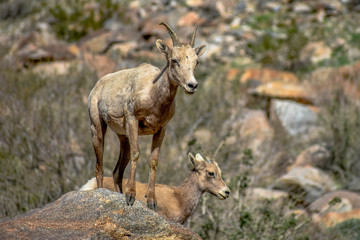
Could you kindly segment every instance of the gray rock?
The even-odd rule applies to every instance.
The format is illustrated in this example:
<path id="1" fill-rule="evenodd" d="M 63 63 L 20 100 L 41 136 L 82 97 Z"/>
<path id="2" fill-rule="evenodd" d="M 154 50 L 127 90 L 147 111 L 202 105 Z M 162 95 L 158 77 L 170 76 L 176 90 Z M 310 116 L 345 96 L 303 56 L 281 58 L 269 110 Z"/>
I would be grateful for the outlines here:
<path id="1" fill-rule="evenodd" d="M 131 207 L 126 205 L 124 195 L 104 189 L 98 189 L 93 191 L 73 192 L 69 192 L 56 201 L 47 205 L 42 208 L 33 210 L 23 215 L 10 219 L 6 219 L 0 222 L 0 231 L 2 239 L 68 239 L 176 239 L 201 239 L 198 235 L 185 228 L 181 225 L 167 221 L 155 212 L 147 208 L 145 205 L 138 201 Z"/>
<path id="2" fill-rule="evenodd" d="M 273 100 L 271 108 L 272 119 L 277 119 L 280 123 L 283 128 L 292 136 L 299 136 L 306 133 L 315 127 L 317 122 L 317 114 L 306 105 L 291 101 L 287 100 Z"/>

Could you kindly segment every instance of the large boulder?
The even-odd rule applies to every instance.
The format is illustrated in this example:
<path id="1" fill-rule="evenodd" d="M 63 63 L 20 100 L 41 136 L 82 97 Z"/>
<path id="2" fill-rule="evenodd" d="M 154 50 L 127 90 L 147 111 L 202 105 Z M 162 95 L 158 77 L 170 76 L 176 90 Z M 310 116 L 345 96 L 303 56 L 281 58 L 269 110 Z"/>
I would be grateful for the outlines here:
<path id="1" fill-rule="evenodd" d="M 280 126 L 291 136 L 307 136 L 307 133 L 310 133 L 310 131 L 316 132 L 317 122 L 317 111 L 307 105 L 287 100 L 273 100 L 271 104 L 270 114 L 272 121 L 276 124 Z"/>
<path id="2" fill-rule="evenodd" d="M 350 211 L 354 209 L 360 209 L 360 194 L 354 192 L 343 190 L 339 190 L 333 192 L 327 193 L 320 197 L 309 206 L 309 211 L 315 213 L 324 213 L 332 211 L 341 212 Z"/>
<path id="3" fill-rule="evenodd" d="M 104 189 L 98 189 L 93 191 L 69 192 L 56 201 L 47 205 L 42 208 L 33 210 L 23 215 L 10 219 L 6 219 L 0 222 L 0 231 L 1 239 L 77 239 L 201 239 L 198 235 L 178 224 L 170 222 L 163 218 L 155 212 L 147 208 L 145 205 L 138 201 L 131 207 L 126 205 L 124 195 Z"/>
<path id="4" fill-rule="evenodd" d="M 276 189 L 287 191 L 290 195 L 295 196 L 300 200 L 301 200 L 306 206 L 322 195 L 328 192 L 332 191 L 336 189 L 336 185 L 335 183 L 328 174 L 316 168 L 309 166 L 304 167 L 293 167 L 289 172 L 278 179 L 274 184 L 273 188 Z"/>
<path id="5" fill-rule="evenodd" d="M 309 147 L 302 151 L 297 157 L 293 165 L 294 166 L 302 167 L 306 166 L 310 166 L 315 167 L 322 169 L 326 169 L 330 164 L 331 158 L 331 154 L 329 150 L 324 146 L 317 144 Z"/>
<path id="6" fill-rule="evenodd" d="M 319 214 L 314 214 L 312 218 L 313 222 L 321 227 L 326 228 L 333 227 L 339 224 L 349 220 L 354 219 L 352 220 L 358 219 L 357 223 L 360 222 L 360 209 L 355 209 L 355 210 L 344 212 L 338 213 L 340 212 L 329 212 L 323 215 Z M 355 220 L 353 225 L 354 227 L 356 223 Z M 359 238 L 355 238 L 353 239 L 357 239 Z"/>

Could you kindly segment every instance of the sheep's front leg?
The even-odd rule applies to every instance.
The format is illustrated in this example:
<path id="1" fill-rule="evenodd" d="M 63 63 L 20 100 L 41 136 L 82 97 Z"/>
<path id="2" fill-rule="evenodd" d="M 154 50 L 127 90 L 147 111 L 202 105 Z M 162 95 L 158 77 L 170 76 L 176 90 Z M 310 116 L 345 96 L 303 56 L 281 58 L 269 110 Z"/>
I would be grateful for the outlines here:
<path id="1" fill-rule="evenodd" d="M 152 148 L 150 160 L 150 174 L 147 191 L 146 196 L 147 200 L 147 204 L 149 208 L 154 210 L 157 211 L 157 203 L 155 195 L 155 188 L 156 174 L 157 168 L 160 149 L 165 133 L 165 128 L 161 128 L 157 133 L 153 135 L 152 146 Z"/>
<path id="2" fill-rule="evenodd" d="M 134 116 L 130 116 L 126 118 L 126 129 L 129 141 L 130 147 L 130 156 L 131 162 L 130 177 L 128 183 L 127 183 L 125 192 L 126 202 L 129 205 L 133 205 L 134 201 L 135 201 L 136 191 L 136 165 L 139 158 L 139 154 L 138 131 L 138 121 Z"/>

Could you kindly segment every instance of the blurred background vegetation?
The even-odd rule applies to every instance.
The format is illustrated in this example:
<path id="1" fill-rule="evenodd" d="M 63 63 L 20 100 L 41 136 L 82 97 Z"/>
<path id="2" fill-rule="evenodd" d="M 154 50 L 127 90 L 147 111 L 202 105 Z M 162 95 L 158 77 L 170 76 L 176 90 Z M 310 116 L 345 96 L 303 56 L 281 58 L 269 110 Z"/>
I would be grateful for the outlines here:
<path id="1" fill-rule="evenodd" d="M 167 33 L 155 27 L 163 19 L 175 26 L 182 38 L 188 37 L 196 23 L 200 26 L 197 42 L 207 44 L 207 52 L 196 70 L 196 77 L 200 84 L 196 94 L 188 96 L 179 91 L 176 100 L 176 112 L 169 124 L 161 152 L 157 182 L 178 185 L 184 181 L 189 171 L 186 155 L 189 151 L 213 153 L 218 149 L 216 159 L 222 169 L 224 178 L 232 191 L 230 199 L 221 201 L 212 196 L 205 194 L 199 208 L 185 225 L 205 239 L 360 239 L 360 220 L 350 220 L 325 229 L 313 223 L 309 215 L 297 214 L 295 210 L 308 208 L 301 196 L 292 195 L 284 200 L 272 199 L 252 199 L 246 191 L 255 187 L 274 189 L 278 179 L 286 173 L 303 150 L 315 144 L 324 145 L 329 154 L 328 162 L 320 168 L 333 179 L 335 188 L 360 192 L 360 146 L 360 73 L 358 61 L 360 57 L 360 3 L 356 1 L 332 1 L 314 6 L 313 1 L 270 1 L 273 5 L 259 1 L 173 1 L 70 0 L 51 1 L 5 0 L 0 2 L 0 179 L 1 217 L 11 217 L 54 201 L 66 192 L 76 190 L 95 174 L 95 157 L 90 138 L 87 97 L 95 83 L 107 70 L 109 66 L 114 66 L 109 72 L 135 66 L 145 61 L 162 68 L 166 61 L 154 46 L 156 38 L 168 38 Z M 240 81 L 245 71 L 252 68 L 291 72 L 299 79 L 298 84 L 308 87 L 307 93 L 311 96 L 310 107 L 316 108 L 316 126 L 297 135 L 290 134 L 274 115 L 273 102 L 280 99 L 271 95 L 253 94 L 248 88 L 259 86 L 261 81 Z M 111 130 L 106 134 L 104 158 L 105 175 L 110 176 L 119 152 L 118 138 Z M 245 121 L 253 113 L 266 116 L 270 127 L 271 137 L 259 135 L 253 132 L 246 136 Z M 141 154 L 136 179 L 146 183 L 149 170 L 147 160 L 150 156 L 151 136 L 140 137 Z M 66 71 L 39 68 L 53 62 L 65 63 Z M 194 21 L 186 12 L 195 12 L 199 16 Z M 98 39 L 105 31 L 107 44 L 101 45 L 103 38 Z M 303 3 L 305 11 L 295 7 Z M 320 48 L 320 57 L 314 54 Z M 230 71 L 236 72 L 231 78 Z"/>

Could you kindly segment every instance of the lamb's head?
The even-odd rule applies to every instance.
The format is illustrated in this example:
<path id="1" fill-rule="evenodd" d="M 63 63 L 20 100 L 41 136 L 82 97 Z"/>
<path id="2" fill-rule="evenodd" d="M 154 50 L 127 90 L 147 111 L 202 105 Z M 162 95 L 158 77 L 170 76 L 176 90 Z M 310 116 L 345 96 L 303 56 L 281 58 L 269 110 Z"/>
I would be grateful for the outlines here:
<path id="1" fill-rule="evenodd" d="M 215 160 L 207 157 L 203 157 L 197 153 L 195 157 L 189 152 L 188 156 L 193 165 L 193 171 L 197 173 L 198 179 L 198 183 L 201 190 L 205 192 L 208 192 L 222 200 L 228 198 L 230 194 L 230 190 L 227 186 L 223 180 L 221 175 L 221 171 L 218 165 Z"/>
<path id="2" fill-rule="evenodd" d="M 163 40 L 159 39 L 156 41 L 156 45 L 159 51 L 165 54 L 168 62 L 167 62 L 169 69 L 169 75 L 172 81 L 174 81 L 188 94 L 193 94 L 197 89 L 198 83 L 194 76 L 194 70 L 199 62 L 199 58 L 205 51 L 207 45 L 202 45 L 194 49 L 195 38 L 197 29 L 196 27 L 192 35 L 191 41 L 187 44 L 180 43 L 180 41 L 178 37 L 172 28 L 168 24 L 164 23 L 160 23 L 160 25 L 164 25 L 167 29 L 172 39 L 173 44 L 173 48 L 171 50 L 168 46 Z"/>

